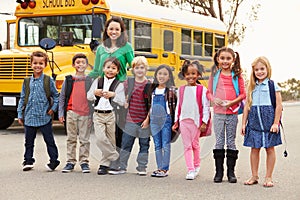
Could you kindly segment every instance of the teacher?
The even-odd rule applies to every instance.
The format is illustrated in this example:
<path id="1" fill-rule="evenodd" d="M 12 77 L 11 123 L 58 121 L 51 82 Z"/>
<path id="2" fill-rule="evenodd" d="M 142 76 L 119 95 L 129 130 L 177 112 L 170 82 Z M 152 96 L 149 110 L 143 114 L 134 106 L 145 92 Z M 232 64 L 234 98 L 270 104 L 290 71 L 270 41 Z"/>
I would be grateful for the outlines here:
<path id="1" fill-rule="evenodd" d="M 132 47 L 130 43 L 128 43 L 128 37 L 123 20 L 119 17 L 114 16 L 108 20 L 105 25 L 105 29 L 103 33 L 103 43 L 97 48 L 95 62 L 93 70 L 90 72 L 89 76 L 93 78 L 97 78 L 99 76 L 104 77 L 103 68 L 103 64 L 105 60 L 109 57 L 115 57 L 121 62 L 121 67 L 119 72 L 116 77 L 120 81 L 125 81 L 127 77 L 127 65 L 128 63 L 131 67 L 131 63 L 134 57 L 134 52 Z"/>

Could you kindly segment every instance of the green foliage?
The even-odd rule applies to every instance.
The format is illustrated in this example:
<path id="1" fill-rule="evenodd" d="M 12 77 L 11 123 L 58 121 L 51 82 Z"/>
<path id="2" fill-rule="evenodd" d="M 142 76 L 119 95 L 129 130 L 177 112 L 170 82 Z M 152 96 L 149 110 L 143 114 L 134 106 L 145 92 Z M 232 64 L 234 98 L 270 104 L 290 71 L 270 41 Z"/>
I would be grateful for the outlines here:
<path id="1" fill-rule="evenodd" d="M 295 100 L 299 100 L 300 98 L 300 80 L 296 80 L 295 77 L 284 82 L 277 84 L 284 90 L 281 93 L 283 101 Z"/>

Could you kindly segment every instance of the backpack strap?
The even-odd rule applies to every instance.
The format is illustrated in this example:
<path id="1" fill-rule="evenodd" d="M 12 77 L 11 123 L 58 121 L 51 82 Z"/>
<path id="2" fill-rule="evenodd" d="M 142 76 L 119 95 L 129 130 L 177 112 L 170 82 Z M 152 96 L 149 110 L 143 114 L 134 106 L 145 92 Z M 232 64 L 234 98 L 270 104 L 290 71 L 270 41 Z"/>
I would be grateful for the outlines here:
<path id="1" fill-rule="evenodd" d="M 114 92 L 119 84 L 120 84 L 120 81 L 119 81 L 115 78 L 111 84 L 109 88 L 109 92 L 110 91 Z M 104 83 L 104 77 L 99 77 L 98 80 L 98 87 L 96 88 L 100 89 L 103 89 Z M 98 96 L 96 96 L 95 106 L 97 106 L 100 99 L 100 97 Z M 112 103 L 111 100 L 112 102 L 112 98 L 109 98 L 110 104 Z"/>
<path id="2" fill-rule="evenodd" d="M 271 103 L 275 111 L 276 107 L 276 94 L 274 82 L 273 80 L 269 80 L 268 83 L 270 95 Z"/>
<path id="3" fill-rule="evenodd" d="M 129 103 L 133 92 L 135 79 L 133 78 L 128 78 L 127 81 L 127 93 L 128 101 Z"/>
<path id="4" fill-rule="evenodd" d="M 49 76 L 45 74 L 44 73 L 43 85 L 47 100 L 49 101 L 49 107 L 51 104 L 51 98 L 50 81 L 50 76 Z M 25 77 L 24 79 L 25 91 L 24 108 L 25 108 L 28 102 L 30 91 L 30 77 Z"/>
<path id="5" fill-rule="evenodd" d="M 24 106 L 23 104 L 24 108 L 25 108 L 28 102 L 29 95 L 30 91 L 30 77 L 25 77 L 24 79 L 25 93 Z"/>

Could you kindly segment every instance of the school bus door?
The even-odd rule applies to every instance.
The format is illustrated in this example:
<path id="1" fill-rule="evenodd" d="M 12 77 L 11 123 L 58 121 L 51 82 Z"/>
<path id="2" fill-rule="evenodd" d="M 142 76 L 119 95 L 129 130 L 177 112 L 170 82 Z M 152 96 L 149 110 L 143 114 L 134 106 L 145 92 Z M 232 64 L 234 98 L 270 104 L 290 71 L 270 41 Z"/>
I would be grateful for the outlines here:
<path id="1" fill-rule="evenodd" d="M 174 68 L 175 69 L 178 64 L 177 56 L 175 55 L 178 55 L 178 46 L 177 46 L 175 41 L 179 41 L 177 37 L 178 37 L 178 35 L 176 29 L 168 26 L 161 26 L 161 52 L 160 59 L 161 57 L 160 63 L 162 64 L 166 64 Z"/>

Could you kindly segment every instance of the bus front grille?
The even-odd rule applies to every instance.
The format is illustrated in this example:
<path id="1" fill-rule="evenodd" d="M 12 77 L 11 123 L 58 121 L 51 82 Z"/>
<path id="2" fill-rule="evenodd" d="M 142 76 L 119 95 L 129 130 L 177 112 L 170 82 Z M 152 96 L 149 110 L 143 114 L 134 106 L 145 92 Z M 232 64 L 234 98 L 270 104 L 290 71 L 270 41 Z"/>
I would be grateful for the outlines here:
<path id="1" fill-rule="evenodd" d="M 0 57 L 0 79 L 24 79 L 24 77 L 26 77 L 30 76 L 33 72 L 33 71 L 30 65 L 30 57 L 28 56 L 24 57 Z"/>

